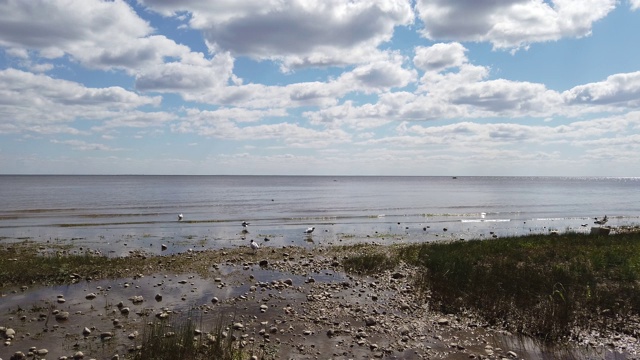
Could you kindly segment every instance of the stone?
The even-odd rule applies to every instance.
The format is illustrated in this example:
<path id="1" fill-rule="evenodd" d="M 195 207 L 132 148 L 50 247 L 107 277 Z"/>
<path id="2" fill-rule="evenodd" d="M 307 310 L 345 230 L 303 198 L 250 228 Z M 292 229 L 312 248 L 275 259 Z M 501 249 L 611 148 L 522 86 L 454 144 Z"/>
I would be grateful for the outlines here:
<path id="1" fill-rule="evenodd" d="M 369 317 L 365 319 L 365 322 L 366 326 L 375 326 L 377 323 L 376 319 L 373 318 L 373 317 Z"/>
<path id="2" fill-rule="evenodd" d="M 63 311 L 61 311 L 55 315 L 55 319 L 59 321 L 61 321 L 68 320 L 70 315 L 69 312 Z"/>

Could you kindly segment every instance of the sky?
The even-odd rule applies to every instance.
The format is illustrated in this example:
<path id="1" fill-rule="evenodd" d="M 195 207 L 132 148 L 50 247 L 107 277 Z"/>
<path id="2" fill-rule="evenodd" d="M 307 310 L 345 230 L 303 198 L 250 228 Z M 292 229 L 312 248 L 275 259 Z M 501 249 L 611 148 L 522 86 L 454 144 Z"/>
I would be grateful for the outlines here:
<path id="1" fill-rule="evenodd" d="M 0 0 L 0 174 L 170 174 L 193 175 L 400 175 L 459 176 L 640 176 L 640 0 L 214 0 Z"/>

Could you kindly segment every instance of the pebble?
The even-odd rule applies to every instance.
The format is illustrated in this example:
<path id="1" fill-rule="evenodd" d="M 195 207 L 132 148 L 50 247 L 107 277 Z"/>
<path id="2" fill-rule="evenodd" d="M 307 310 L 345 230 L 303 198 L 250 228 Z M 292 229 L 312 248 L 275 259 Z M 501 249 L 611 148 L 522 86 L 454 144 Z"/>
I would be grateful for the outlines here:
<path id="1" fill-rule="evenodd" d="M 60 313 L 55 314 L 55 319 L 59 321 L 61 321 L 68 320 L 70 315 L 69 312 L 64 311 L 58 312 Z"/>

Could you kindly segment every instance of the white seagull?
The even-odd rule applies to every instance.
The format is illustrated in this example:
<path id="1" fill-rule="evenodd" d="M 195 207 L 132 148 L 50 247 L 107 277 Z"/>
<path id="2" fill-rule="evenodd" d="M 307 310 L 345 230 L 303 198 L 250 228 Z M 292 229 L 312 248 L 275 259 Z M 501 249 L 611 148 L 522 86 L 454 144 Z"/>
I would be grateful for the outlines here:
<path id="1" fill-rule="evenodd" d="M 315 229 L 315 227 L 311 227 L 307 228 L 304 232 L 306 234 L 311 234 Z"/>
<path id="2" fill-rule="evenodd" d="M 250 242 L 250 247 L 254 250 L 252 251 L 257 252 L 257 250 L 258 250 L 260 246 L 252 239 Z"/>
<path id="3" fill-rule="evenodd" d="M 181 212 L 178 216 L 178 221 L 184 220 L 183 219 L 183 215 Z"/>

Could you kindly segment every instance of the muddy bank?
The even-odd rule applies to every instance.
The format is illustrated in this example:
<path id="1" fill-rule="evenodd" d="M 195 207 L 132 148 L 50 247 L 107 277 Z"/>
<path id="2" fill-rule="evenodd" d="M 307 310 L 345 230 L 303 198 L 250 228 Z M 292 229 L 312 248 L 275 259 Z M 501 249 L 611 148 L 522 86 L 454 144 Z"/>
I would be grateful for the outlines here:
<path id="1" fill-rule="evenodd" d="M 45 286 L 34 284 L 17 284 L 2 291 L 0 307 L 0 333 L 4 343 L 0 350 L 0 358 L 6 360 L 20 352 L 33 358 L 47 359 L 78 358 L 113 359 L 130 358 L 139 348 L 146 324 L 164 317 L 168 321 L 186 316 L 197 319 L 201 331 L 208 332 L 220 318 L 229 326 L 229 336 L 235 336 L 249 355 L 277 359 L 346 359 L 377 358 L 402 359 L 500 359 L 504 358 L 533 359 L 567 358 L 626 359 L 637 358 L 637 339 L 622 335 L 602 337 L 594 333 L 577 343 L 554 349 L 542 348 L 529 339 L 522 339 L 497 329 L 490 329 L 482 322 L 470 316 L 460 317 L 433 311 L 428 297 L 417 293 L 411 285 L 417 270 L 402 264 L 394 269 L 371 276 L 349 275 L 342 270 L 343 258 L 364 251 L 385 251 L 385 247 L 373 244 L 353 247 L 263 247 L 255 253 L 248 248 L 194 251 L 164 256 L 137 254 L 149 260 L 145 267 L 133 269 L 119 269 L 124 276 L 114 279 L 103 279 L 95 275 L 78 274 L 65 285 Z"/>

